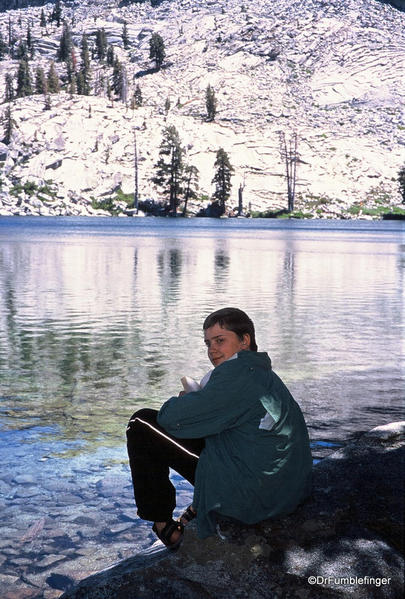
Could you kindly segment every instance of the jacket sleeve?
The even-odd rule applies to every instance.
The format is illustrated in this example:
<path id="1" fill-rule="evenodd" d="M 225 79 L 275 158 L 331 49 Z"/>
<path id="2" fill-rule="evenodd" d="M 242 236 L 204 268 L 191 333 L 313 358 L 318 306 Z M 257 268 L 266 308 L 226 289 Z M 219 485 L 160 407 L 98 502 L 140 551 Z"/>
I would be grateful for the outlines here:
<path id="1" fill-rule="evenodd" d="M 237 359 L 222 364 L 216 368 L 206 386 L 201 390 L 189 393 L 179 397 L 174 396 L 164 403 L 158 414 L 158 423 L 170 434 L 179 438 L 201 438 L 217 434 L 225 430 L 239 425 L 247 415 L 250 403 L 248 399 L 251 395 L 249 391 L 253 373 L 249 372 L 249 368 L 241 367 Z"/>

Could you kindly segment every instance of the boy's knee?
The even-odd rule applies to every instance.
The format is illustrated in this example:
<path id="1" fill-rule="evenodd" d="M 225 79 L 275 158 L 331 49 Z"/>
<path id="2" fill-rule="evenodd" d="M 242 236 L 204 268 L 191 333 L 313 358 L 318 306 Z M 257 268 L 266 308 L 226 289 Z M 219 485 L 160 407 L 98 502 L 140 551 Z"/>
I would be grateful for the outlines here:
<path id="1" fill-rule="evenodd" d="M 158 411 L 154 409 L 146 408 L 142 408 L 134 413 L 130 419 L 128 425 L 128 429 L 130 429 L 132 425 L 138 421 L 146 422 L 152 424 L 156 424 Z"/>

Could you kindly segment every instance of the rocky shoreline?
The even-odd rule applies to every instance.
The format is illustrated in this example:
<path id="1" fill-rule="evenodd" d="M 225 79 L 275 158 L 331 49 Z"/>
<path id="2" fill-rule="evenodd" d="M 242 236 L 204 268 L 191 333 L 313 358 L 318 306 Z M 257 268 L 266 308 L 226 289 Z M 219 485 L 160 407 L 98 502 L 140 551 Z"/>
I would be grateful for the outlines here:
<path id="1" fill-rule="evenodd" d="M 21 465 L 12 475 L 0 477 L 0 507 L 8 525 L 2 528 L 0 554 L 2 599 L 87 599 L 139 599 L 143 597 L 233 598 L 238 588 L 242 597 L 275 599 L 321 597 L 397 598 L 402 583 L 403 537 L 403 463 L 405 422 L 395 423 L 378 427 L 317 463 L 314 468 L 314 487 L 312 498 L 288 518 L 247 527 L 221 522 L 221 534 L 226 538 L 214 537 L 201 541 L 197 539 L 194 525 L 188 527 L 183 545 L 176 555 L 168 552 L 152 533 L 150 524 L 137 519 L 128 467 L 121 449 L 107 451 L 111 466 L 106 467 L 107 454 L 78 456 L 67 464 L 59 461 L 58 471 L 60 480 L 54 480 L 55 461 L 33 442 L 31 449 L 43 465 L 35 478 L 23 469 L 24 444 L 7 442 Z M 328 582 L 329 576 L 338 576 L 391 578 L 391 582 L 378 587 L 365 583 L 339 586 Z M 185 481 L 174 474 L 177 491 L 177 514 L 181 513 L 191 500 L 193 488 Z M 313 588 L 307 579 L 312 575 L 322 576 Z"/>
<path id="2" fill-rule="evenodd" d="M 316 597 L 396 599 L 403 589 L 404 513 L 403 463 L 405 448 L 405 422 L 395 422 L 371 430 L 356 441 L 327 456 L 315 465 L 312 497 L 289 517 L 252 526 L 240 526 L 224 521 L 220 523 L 221 536 L 198 540 L 193 522 L 187 529 L 184 542 L 177 554 L 167 551 L 153 534 L 149 523 L 139 520 L 136 515 L 127 464 L 105 468 L 105 455 L 77 456 L 66 471 L 59 466 L 60 481 L 54 478 L 54 461 L 39 452 L 38 459 L 44 460 L 40 478 L 35 479 L 22 468 L 12 476 L 0 478 L 0 507 L 9 525 L 1 530 L 0 553 L 2 599 L 137 599 L 158 597 L 174 599 L 232 599 L 239 596 L 254 599 L 305 599 Z M 189 504 L 192 492 L 191 486 L 176 475 L 178 514 Z M 112 454 L 108 454 L 113 463 L 121 461 L 120 450 Z M 17 443 L 12 451 L 23 456 L 25 447 Z M 35 498 L 38 505 L 30 507 L 29 498 Z M 310 576 L 315 576 L 317 580 L 308 582 Z"/>
<path id="3" fill-rule="evenodd" d="M 61 599 L 135 599 L 158 597 L 197 599 L 202 598 L 229 599 L 237 597 L 284 599 L 318 597 L 369 599 L 373 597 L 394 599 L 402 595 L 404 566 L 404 500 L 403 461 L 405 450 L 405 422 L 396 422 L 373 429 L 358 440 L 326 458 L 314 467 L 313 496 L 291 516 L 275 521 L 268 521 L 252 526 L 242 526 L 224 521 L 220 522 L 221 536 L 198 541 L 193 524 L 188 527 L 183 545 L 176 554 L 163 550 L 130 558 L 117 565 L 87 579 L 63 594 Z"/>

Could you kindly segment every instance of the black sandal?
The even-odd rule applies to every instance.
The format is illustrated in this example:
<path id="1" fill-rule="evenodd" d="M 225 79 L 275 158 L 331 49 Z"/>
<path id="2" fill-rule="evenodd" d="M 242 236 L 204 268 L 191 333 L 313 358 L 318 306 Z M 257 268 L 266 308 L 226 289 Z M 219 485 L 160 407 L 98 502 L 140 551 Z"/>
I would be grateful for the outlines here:
<path id="1" fill-rule="evenodd" d="M 176 521 L 172 520 L 168 521 L 164 528 L 159 532 L 155 524 L 153 525 L 152 529 L 165 546 L 173 550 L 178 548 L 181 543 L 183 539 L 184 527 L 182 523 L 178 521 Z M 171 537 L 175 531 L 180 531 L 180 537 L 174 542 L 170 541 Z"/>
<path id="2" fill-rule="evenodd" d="M 189 506 L 188 506 L 184 513 L 181 515 L 180 520 L 185 520 L 187 524 L 188 523 L 191 522 L 197 515 L 197 513 L 192 509 L 192 505 L 191 505 Z"/>

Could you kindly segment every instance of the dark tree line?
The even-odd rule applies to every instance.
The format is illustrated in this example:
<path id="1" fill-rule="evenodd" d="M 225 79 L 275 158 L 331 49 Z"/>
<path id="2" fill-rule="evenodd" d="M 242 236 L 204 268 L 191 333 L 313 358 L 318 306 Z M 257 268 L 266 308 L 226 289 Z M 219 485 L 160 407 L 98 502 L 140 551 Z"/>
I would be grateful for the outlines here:
<path id="1" fill-rule="evenodd" d="M 14 10 L 22 8 L 26 8 L 30 6 L 44 6 L 50 0 L 0 0 L 0 12 L 4 12 L 8 10 Z"/>
<path id="2" fill-rule="evenodd" d="M 193 165 L 186 162 L 186 150 L 182 147 L 178 130 L 171 124 L 164 129 L 163 136 L 159 151 L 159 157 L 155 167 L 156 171 L 151 180 L 155 185 L 161 189 L 162 194 L 166 199 L 169 214 L 175 216 L 180 203 L 183 202 L 183 215 L 186 214 L 188 200 L 198 198 L 198 182 L 199 170 Z M 217 152 L 214 166 L 215 174 L 212 181 L 215 185 L 215 191 L 213 195 L 213 206 L 215 206 L 215 213 L 218 217 L 225 212 L 226 202 L 230 199 L 231 179 L 234 169 L 230 163 L 229 157 L 222 147 Z"/>
<path id="3" fill-rule="evenodd" d="M 104 28 L 97 29 L 90 46 L 88 37 L 83 34 L 80 49 L 80 59 L 77 55 L 78 51 L 73 42 L 72 32 L 68 21 L 63 20 L 62 4 L 60 0 L 56 0 L 52 9 L 46 13 L 41 9 L 40 22 L 40 28 L 46 28 L 47 22 L 54 22 L 57 27 L 61 27 L 60 39 L 56 54 L 56 62 L 65 64 L 65 74 L 59 67 L 60 77 L 60 87 L 70 92 L 89 96 L 92 90 L 91 79 L 91 59 L 98 60 L 101 64 L 112 68 L 112 72 L 104 73 L 99 70 L 94 84 L 94 93 L 105 93 L 113 101 L 113 95 L 125 103 L 130 99 L 133 109 L 143 104 L 139 86 L 131 92 L 125 65 L 119 61 L 115 55 L 113 46 L 108 44 L 108 40 Z M 9 18 L 7 39 L 0 30 L 0 61 L 8 56 L 19 61 L 18 71 L 15 76 L 18 81 L 14 83 L 17 97 L 28 95 L 34 93 L 31 79 L 34 75 L 30 73 L 27 63 L 33 58 L 35 50 L 30 24 L 27 29 L 26 39 L 16 39 L 13 29 L 13 24 Z M 154 61 L 157 71 L 161 68 L 165 58 L 165 44 L 160 34 L 154 33 L 150 40 L 150 59 Z M 130 47 L 127 23 L 124 22 L 122 32 L 122 44 L 125 50 Z M 35 75 L 37 83 L 36 90 L 44 87 L 41 73 Z M 9 84 L 8 93 L 4 95 L 4 100 L 9 101 L 11 87 Z"/>

